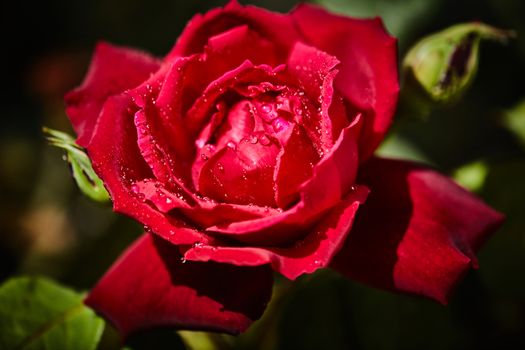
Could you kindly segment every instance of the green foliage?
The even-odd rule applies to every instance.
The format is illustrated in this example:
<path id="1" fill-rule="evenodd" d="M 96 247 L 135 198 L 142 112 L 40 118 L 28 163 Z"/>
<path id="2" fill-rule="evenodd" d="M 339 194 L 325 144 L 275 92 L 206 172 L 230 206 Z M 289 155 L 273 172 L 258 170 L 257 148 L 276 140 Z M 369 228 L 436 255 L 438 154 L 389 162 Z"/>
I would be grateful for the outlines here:
<path id="1" fill-rule="evenodd" d="M 0 288 L 0 349 L 30 349 L 57 350 L 62 349 L 91 350 L 96 349 L 104 328 L 104 321 L 96 316 L 94 312 L 83 304 L 83 295 L 61 286 L 45 278 L 29 277 L 19 277 L 8 280 Z"/>
<path id="2" fill-rule="evenodd" d="M 402 38 L 409 34 L 419 23 L 423 17 L 436 10 L 442 0 L 428 0 L 424 1 L 416 0 L 355 0 L 351 1 L 343 0 L 316 0 L 315 2 L 332 11 L 338 12 L 346 15 L 358 17 L 369 17 L 380 16 L 383 20 L 389 32 L 395 36 Z"/>
<path id="3" fill-rule="evenodd" d="M 525 148 L 525 99 L 524 99 L 511 109 L 506 112 L 504 116 L 503 122 L 506 128 L 513 133 Z"/>
<path id="4" fill-rule="evenodd" d="M 488 167 L 486 163 L 482 161 L 476 161 L 462 166 L 454 171 L 453 176 L 456 181 L 461 185 L 466 188 L 472 191 L 477 191 L 481 190 L 483 186 L 488 173 Z"/>
<path id="5" fill-rule="evenodd" d="M 75 143 L 74 138 L 66 133 L 44 127 L 43 130 L 47 135 L 48 144 L 64 149 L 66 152 L 67 161 L 71 164 L 72 174 L 78 186 L 83 193 L 94 201 L 102 202 L 106 202 L 109 200 L 109 196 L 101 180 L 94 171 L 89 158 L 83 149 Z"/>

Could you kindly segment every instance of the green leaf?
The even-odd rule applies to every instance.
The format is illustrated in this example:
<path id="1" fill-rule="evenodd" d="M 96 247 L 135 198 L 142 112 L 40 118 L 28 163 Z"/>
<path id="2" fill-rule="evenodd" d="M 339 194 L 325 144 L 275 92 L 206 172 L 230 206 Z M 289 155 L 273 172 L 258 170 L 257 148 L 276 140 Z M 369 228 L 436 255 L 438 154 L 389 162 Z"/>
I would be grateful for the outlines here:
<path id="1" fill-rule="evenodd" d="M 472 82 L 477 70 L 479 58 L 479 45 L 482 39 L 487 39 L 505 42 L 515 34 L 510 31 L 505 31 L 477 22 L 454 25 L 444 30 L 424 38 L 415 44 L 406 55 L 403 62 L 403 79 L 402 102 L 408 98 L 414 100 L 420 108 L 426 105 L 431 106 L 435 104 L 443 105 L 453 103 L 460 99 Z"/>
<path id="2" fill-rule="evenodd" d="M 489 171 L 489 169 L 486 163 L 482 161 L 477 161 L 465 165 L 455 170 L 453 174 L 453 178 L 461 185 L 471 191 L 477 192 L 482 189 Z"/>
<path id="3" fill-rule="evenodd" d="M 93 169 L 91 162 L 84 149 L 77 145 L 73 137 L 65 133 L 45 127 L 44 126 L 43 131 L 47 136 L 48 144 L 64 149 L 66 152 L 66 159 L 71 164 L 72 174 L 80 190 L 87 196 L 93 200 L 100 202 L 105 202 L 109 201 L 109 195 L 104 186 L 102 181 L 97 175 Z"/>
<path id="4" fill-rule="evenodd" d="M 504 126 L 515 135 L 520 142 L 525 148 L 525 98 L 514 107 L 510 110 L 505 112 L 504 116 L 503 121 Z"/>
<path id="5" fill-rule="evenodd" d="M 45 278 L 29 277 L 19 277 L 8 280 L 0 288 L 0 349 L 47 349 L 52 350 L 61 349 L 92 350 L 96 348 L 104 328 L 104 321 L 96 316 L 94 312 L 83 304 L 83 295 L 61 286 Z"/>
<path id="6" fill-rule="evenodd" d="M 403 159 L 410 160 L 430 165 L 435 166 L 434 162 L 428 158 L 425 154 L 407 139 L 395 133 L 391 133 L 381 144 L 376 153 L 378 155 L 383 157 Z"/>

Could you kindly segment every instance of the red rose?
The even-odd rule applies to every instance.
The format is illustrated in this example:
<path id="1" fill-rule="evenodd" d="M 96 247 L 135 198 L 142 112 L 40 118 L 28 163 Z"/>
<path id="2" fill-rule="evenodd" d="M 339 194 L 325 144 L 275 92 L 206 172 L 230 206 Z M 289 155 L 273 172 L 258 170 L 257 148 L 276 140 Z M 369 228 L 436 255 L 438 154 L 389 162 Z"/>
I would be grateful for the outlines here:
<path id="1" fill-rule="evenodd" d="M 140 329 L 162 326 L 240 332 L 261 315 L 272 291 L 272 269 L 291 279 L 329 265 L 344 274 L 377 287 L 424 295 L 445 303 L 450 290 L 470 267 L 477 265 L 474 253 L 500 222 L 502 216 L 440 174 L 412 163 L 371 157 L 392 121 L 399 89 L 395 39 L 388 35 L 379 19 L 365 20 L 336 16 L 312 5 L 301 5 L 288 14 L 278 14 L 254 7 L 243 7 L 235 2 L 192 19 L 169 54 L 162 61 L 137 51 L 99 43 L 84 84 L 66 96 L 67 112 L 78 135 L 78 143 L 86 148 L 95 168 L 111 195 L 115 211 L 127 214 L 146 226 L 148 232 L 130 248 L 91 292 L 86 302 L 111 320 L 125 334 Z"/>

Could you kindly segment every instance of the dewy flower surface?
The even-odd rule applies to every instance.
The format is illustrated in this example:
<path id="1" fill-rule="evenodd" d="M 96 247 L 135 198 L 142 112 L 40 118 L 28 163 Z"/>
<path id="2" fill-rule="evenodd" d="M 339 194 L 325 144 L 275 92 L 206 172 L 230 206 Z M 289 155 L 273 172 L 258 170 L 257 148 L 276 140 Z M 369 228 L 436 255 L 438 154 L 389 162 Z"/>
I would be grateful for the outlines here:
<path id="1" fill-rule="evenodd" d="M 110 193 L 115 211 L 130 215 L 149 229 L 121 258 L 90 293 L 86 302 L 112 321 L 123 334 L 160 325 L 240 333 L 262 314 L 272 292 L 272 269 L 290 279 L 330 266 L 343 274 L 377 287 L 423 295 L 446 303 L 449 292 L 471 266 L 476 266 L 475 252 L 501 221 L 501 215 L 436 171 L 411 163 L 377 158 L 372 155 L 391 124 L 399 91 L 398 82 L 396 40 L 388 35 L 379 19 L 366 20 L 337 16 L 311 5 L 302 5 L 284 15 L 249 6 L 244 7 L 233 1 L 224 7 L 193 17 L 166 58 L 158 59 L 138 51 L 102 43 L 97 46 L 90 69 L 83 85 L 66 96 L 67 112 L 78 135 L 78 143 L 86 148 L 95 168 Z"/>

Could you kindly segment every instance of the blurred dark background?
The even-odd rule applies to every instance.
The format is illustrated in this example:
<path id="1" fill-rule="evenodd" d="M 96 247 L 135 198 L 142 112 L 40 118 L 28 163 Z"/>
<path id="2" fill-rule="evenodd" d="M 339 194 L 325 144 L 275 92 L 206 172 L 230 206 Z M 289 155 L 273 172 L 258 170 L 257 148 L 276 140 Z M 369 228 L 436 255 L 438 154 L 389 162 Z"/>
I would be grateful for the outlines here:
<path id="1" fill-rule="evenodd" d="M 507 215 L 507 222 L 480 252 L 480 269 L 468 274 L 449 306 L 444 307 L 429 301 L 370 289 L 326 271 L 299 279 L 253 330 L 237 339 L 221 338 L 225 343 L 244 349 L 524 349 L 525 343 L 525 2 L 518 0 L 390 0 L 317 0 L 331 10 L 355 16 L 382 16 L 389 31 L 399 38 L 400 58 L 417 39 L 456 23 L 471 21 L 481 21 L 500 28 L 516 30 L 518 36 L 507 45 L 488 42 L 482 44 L 478 76 L 463 100 L 452 108 L 437 110 L 425 120 L 397 120 L 390 136 L 380 150 L 382 154 L 415 159 L 434 165 L 483 197 L 487 202 Z M 75 1 L 48 0 L 39 2 L 4 1 L 1 5 L 2 78 L 0 140 L 0 281 L 16 274 L 44 274 L 77 289 L 89 289 L 132 239 L 140 234 L 141 227 L 129 219 L 113 214 L 109 207 L 93 203 L 82 196 L 74 185 L 60 151 L 45 145 L 41 132 L 42 125 L 65 131 L 72 131 L 63 110 L 62 95 L 82 81 L 95 43 L 99 40 L 140 48 L 161 56 L 168 51 L 192 15 L 222 5 L 226 1 L 112 0 Z M 251 3 L 281 12 L 290 10 L 297 2 L 286 0 L 251 1 Z"/>

